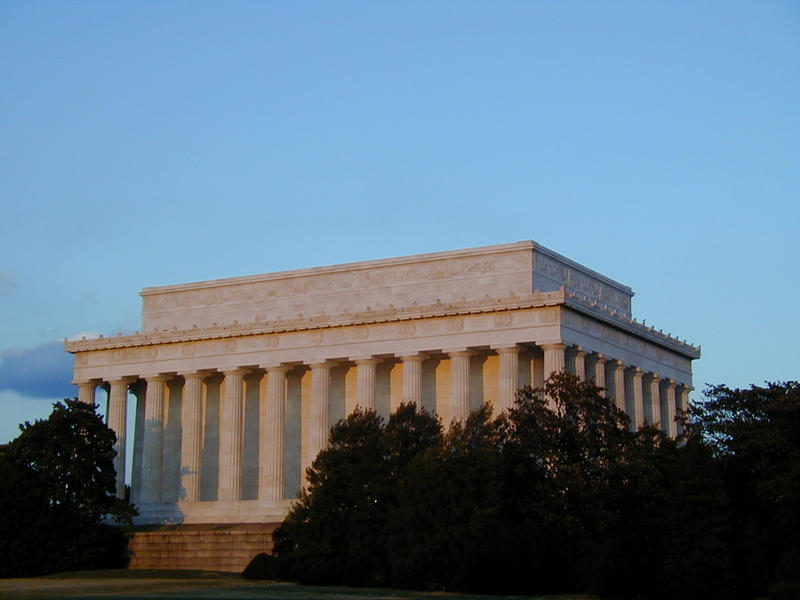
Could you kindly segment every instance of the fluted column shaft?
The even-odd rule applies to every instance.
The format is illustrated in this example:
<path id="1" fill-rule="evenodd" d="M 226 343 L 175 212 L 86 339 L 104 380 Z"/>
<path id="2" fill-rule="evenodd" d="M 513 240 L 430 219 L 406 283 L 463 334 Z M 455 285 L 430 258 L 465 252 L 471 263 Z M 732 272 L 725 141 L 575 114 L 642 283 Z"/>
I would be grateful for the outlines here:
<path id="1" fill-rule="evenodd" d="M 181 400 L 181 420 L 182 426 L 181 449 L 181 462 L 180 475 L 183 494 L 179 494 L 187 501 L 193 502 L 200 500 L 202 448 L 202 401 L 204 374 L 200 373 L 183 373 L 185 382 Z"/>
<path id="2" fill-rule="evenodd" d="M 146 377 L 144 428 L 141 502 L 146 503 L 157 503 L 161 501 L 163 447 L 164 399 L 165 377 L 159 375 Z"/>
<path id="3" fill-rule="evenodd" d="M 634 372 L 632 379 L 633 391 L 633 413 L 632 418 L 635 428 L 638 428 L 644 424 L 644 408 L 643 371 L 637 367 Z"/>
<path id="4" fill-rule="evenodd" d="M 316 457 L 327 445 L 329 421 L 330 373 L 331 365 L 327 363 L 317 363 L 311 365 L 311 391 L 307 443 L 307 448 L 303 453 L 305 460 L 303 467 L 303 476 L 305 479 L 305 469 L 310 467 Z"/>
<path id="5" fill-rule="evenodd" d="M 94 396 L 97 385 L 96 381 L 77 382 L 78 392 L 78 401 L 88 404 L 94 404 Z"/>
<path id="6" fill-rule="evenodd" d="M 597 354 L 594 366 L 594 382 L 597 387 L 603 388 L 601 393 L 604 397 L 607 395 L 606 374 L 605 376 L 606 360 L 602 354 Z"/>
<path id="7" fill-rule="evenodd" d="M 667 413 L 666 417 L 667 421 L 667 427 L 668 435 L 672 438 L 677 437 L 676 406 L 676 382 L 669 378 L 666 393 L 666 405 Z"/>
<path id="8" fill-rule="evenodd" d="M 560 343 L 555 344 L 549 344 L 541 345 L 544 353 L 544 375 L 546 381 L 554 372 L 559 372 L 563 370 L 565 366 L 565 345 Z"/>
<path id="9" fill-rule="evenodd" d="M 225 371 L 223 404 L 220 411 L 218 500 L 223 501 L 236 501 L 241 499 L 241 479 L 242 473 L 244 378 L 245 371 L 240 369 Z"/>
<path id="10" fill-rule="evenodd" d="M 515 397 L 515 393 L 519 386 L 519 349 L 516 345 L 511 347 L 504 347 L 495 349 L 499 356 L 498 400 L 496 410 L 498 414 L 505 410 L 513 408 Z"/>
<path id="11" fill-rule="evenodd" d="M 376 371 L 377 365 L 380 361 L 374 358 L 357 359 L 355 362 L 357 366 L 356 399 L 357 406 L 365 410 L 375 410 L 375 389 Z"/>
<path id="12" fill-rule="evenodd" d="M 108 426 L 115 432 L 117 439 L 114 446 L 116 453 L 113 463 L 116 473 L 116 493 L 118 498 L 124 498 L 125 490 L 127 423 L 127 392 L 131 379 L 110 380 L 110 387 L 108 413 Z"/>
<path id="13" fill-rule="evenodd" d="M 625 367 L 622 361 L 614 361 L 614 385 L 615 401 L 617 408 L 624 412 L 626 411 L 625 394 Z M 634 415 L 629 415 L 632 420 Z"/>
<path id="14" fill-rule="evenodd" d="M 575 373 L 578 378 L 582 381 L 586 381 L 586 371 L 585 358 L 586 354 L 582 348 L 578 347 L 575 352 L 574 361 L 575 369 Z"/>
<path id="15" fill-rule="evenodd" d="M 550 378 L 553 373 L 561 372 L 565 367 L 565 344 L 557 343 L 559 344 L 548 344 L 542 345 L 544 356 L 544 374 L 545 382 Z M 548 395 L 548 405 L 551 410 L 556 410 L 555 400 Z"/>
<path id="16" fill-rule="evenodd" d="M 661 418 L 660 395 L 660 377 L 655 373 L 650 376 L 650 396 L 651 412 L 650 417 L 652 420 L 651 424 L 658 425 L 663 429 L 662 416 Z"/>
<path id="17" fill-rule="evenodd" d="M 450 364 L 450 417 L 452 421 L 459 420 L 466 420 L 469 414 L 470 402 L 469 386 L 470 366 L 470 359 L 471 353 L 468 351 L 455 351 L 449 352 Z"/>
<path id="18" fill-rule="evenodd" d="M 286 393 L 286 376 L 289 366 L 280 365 L 268 367 L 267 372 L 266 406 L 264 423 L 265 439 L 260 447 L 259 458 L 259 499 L 277 501 L 284 499 L 284 457 L 285 435 Z"/>
<path id="19" fill-rule="evenodd" d="M 422 366 L 425 356 L 420 354 L 412 355 L 402 356 L 402 402 L 408 404 L 414 403 L 418 408 L 422 408 Z M 397 407 L 392 407 L 393 410 Z"/>

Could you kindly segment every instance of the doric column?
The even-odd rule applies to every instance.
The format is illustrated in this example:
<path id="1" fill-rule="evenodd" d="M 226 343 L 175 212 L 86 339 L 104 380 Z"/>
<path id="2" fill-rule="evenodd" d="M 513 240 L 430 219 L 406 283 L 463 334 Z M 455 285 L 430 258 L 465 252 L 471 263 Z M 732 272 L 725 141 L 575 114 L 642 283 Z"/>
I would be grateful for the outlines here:
<path id="1" fill-rule="evenodd" d="M 279 501 L 284 498 L 284 453 L 285 431 L 286 395 L 286 375 L 290 368 L 288 365 L 267 366 L 267 382 L 265 420 L 264 427 L 265 439 L 260 446 L 259 459 L 259 500 Z"/>
<path id="2" fill-rule="evenodd" d="M 541 346 L 544 353 L 544 376 L 546 381 L 554 372 L 559 372 L 563 370 L 565 366 L 565 345 L 561 343 L 554 344 L 545 344 Z"/>
<path id="3" fill-rule="evenodd" d="M 116 473 L 116 493 L 118 498 L 124 498 L 125 488 L 126 454 L 127 426 L 127 395 L 128 387 L 132 380 L 130 377 L 110 381 L 110 387 L 108 413 L 108 426 L 115 432 L 117 440 L 114 446 L 116 453 L 114 460 L 114 466 Z"/>
<path id="4" fill-rule="evenodd" d="M 618 361 L 613 361 L 614 369 L 614 388 L 615 401 L 617 408 L 624 412 L 626 411 L 625 394 L 625 367 L 622 361 L 616 360 Z M 633 420 L 633 414 L 628 416 Z"/>
<path id="5" fill-rule="evenodd" d="M 633 411 L 632 420 L 635 428 L 638 428 L 644 424 L 644 411 L 643 372 L 639 367 L 635 367 L 632 379 L 633 389 Z"/>
<path id="6" fill-rule="evenodd" d="M 450 359 L 450 417 L 452 421 L 459 420 L 463 421 L 468 417 L 470 410 L 469 380 L 470 372 L 470 362 L 471 352 L 462 350 L 447 352 Z"/>
<path id="7" fill-rule="evenodd" d="M 401 356 L 402 364 L 402 402 L 406 404 L 414 403 L 418 408 L 422 408 L 422 364 L 426 357 L 424 354 L 414 354 Z"/>
<path id="8" fill-rule="evenodd" d="M 668 379 L 668 383 L 666 391 L 666 405 L 667 415 L 666 413 L 668 435 L 672 438 L 677 437 L 676 406 L 676 382 L 672 379 Z"/>
<path id="9" fill-rule="evenodd" d="M 181 373 L 185 381 L 181 399 L 181 421 L 182 425 L 181 448 L 181 465 L 180 472 L 182 493 L 178 496 L 190 502 L 199 501 L 200 495 L 202 455 L 202 399 L 204 374 L 196 372 Z"/>
<path id="10" fill-rule="evenodd" d="M 601 394 L 605 397 L 607 393 L 606 377 L 605 373 L 606 365 L 606 359 L 602 353 L 597 353 L 594 365 L 594 382 L 597 387 L 603 388 Z"/>
<path id="11" fill-rule="evenodd" d="M 690 393 L 693 388 L 690 386 L 684 384 L 680 386 L 680 392 L 679 403 L 681 414 L 681 418 L 685 418 L 684 417 L 688 411 L 689 405 L 689 397 Z M 684 432 L 682 421 L 681 421 L 676 425 L 679 425 L 678 429 L 678 433 L 683 434 Z"/>
<path id="12" fill-rule="evenodd" d="M 576 346 L 575 351 L 574 357 L 575 373 L 581 381 L 585 381 L 586 377 L 585 358 L 586 354 L 581 346 Z"/>
<path id="13" fill-rule="evenodd" d="M 376 369 L 377 365 L 380 361 L 377 358 L 371 358 L 357 359 L 355 362 L 357 366 L 356 399 L 356 404 L 365 410 L 375 410 L 375 389 Z"/>
<path id="14" fill-rule="evenodd" d="M 660 379 L 657 373 L 652 373 L 650 377 L 650 382 L 649 386 L 650 392 L 650 396 L 651 412 L 650 417 L 652 425 L 657 425 L 663 429 L 663 426 L 660 407 Z"/>
<path id="15" fill-rule="evenodd" d="M 515 345 L 508 347 L 501 347 L 495 349 L 499 356 L 498 401 L 494 411 L 498 414 L 505 410 L 512 408 L 514 404 L 516 390 L 519 388 L 519 348 Z"/>
<path id="16" fill-rule="evenodd" d="M 78 401 L 88 404 L 94 404 L 94 397 L 97 384 L 97 380 L 92 380 L 86 381 L 77 382 L 76 384 L 78 388 Z"/>
<path id="17" fill-rule="evenodd" d="M 327 446 L 329 422 L 330 372 L 331 364 L 325 362 L 311 364 L 311 392 L 308 429 L 308 448 L 304 453 L 307 463 L 303 465 L 303 477 L 305 477 L 305 469 L 311 465 L 319 452 Z"/>
<path id="18" fill-rule="evenodd" d="M 224 395 L 223 404 L 220 410 L 218 500 L 223 501 L 237 501 L 241 499 L 241 478 L 242 472 L 244 379 L 246 371 L 242 369 L 224 370 Z"/>
<path id="19" fill-rule="evenodd" d="M 163 445 L 164 401 L 164 390 L 166 377 L 159 375 L 145 377 L 146 381 L 144 427 L 142 477 L 142 489 L 140 495 L 142 503 L 157 503 L 161 501 Z"/>

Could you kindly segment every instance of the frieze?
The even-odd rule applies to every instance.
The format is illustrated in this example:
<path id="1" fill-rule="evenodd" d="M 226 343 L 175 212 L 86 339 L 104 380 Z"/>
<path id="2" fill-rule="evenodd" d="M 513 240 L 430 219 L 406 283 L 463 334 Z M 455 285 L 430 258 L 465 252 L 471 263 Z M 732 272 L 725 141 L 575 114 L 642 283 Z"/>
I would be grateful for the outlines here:
<path id="1" fill-rule="evenodd" d="M 397 321 L 403 321 L 398 330 L 404 336 L 413 335 L 411 319 L 429 318 L 435 316 L 494 313 L 496 319 L 515 318 L 509 311 L 522 308 L 549 307 L 548 311 L 522 314 L 518 317 L 531 322 L 556 322 L 558 318 L 557 307 L 565 304 L 593 318 L 585 320 L 591 332 L 594 327 L 602 328 L 594 335 L 607 340 L 613 335 L 606 322 L 692 358 L 698 358 L 700 349 L 622 315 L 613 309 L 563 289 L 550 292 L 537 292 L 523 296 L 512 294 L 502 297 L 444 303 L 440 301 L 433 304 L 421 305 L 415 303 L 405 308 L 390 307 L 386 309 L 346 312 L 339 315 L 319 315 L 308 317 L 301 314 L 294 318 L 267 321 L 260 317 L 248 324 L 235 323 L 227 326 L 195 327 L 184 330 L 129 335 L 89 340 L 65 341 L 65 350 L 77 353 L 92 350 L 114 348 L 131 348 L 178 342 L 189 342 L 238 336 L 266 335 L 275 342 L 263 342 L 277 345 L 278 333 L 329 327 Z M 584 328 L 579 320 L 577 327 Z"/>

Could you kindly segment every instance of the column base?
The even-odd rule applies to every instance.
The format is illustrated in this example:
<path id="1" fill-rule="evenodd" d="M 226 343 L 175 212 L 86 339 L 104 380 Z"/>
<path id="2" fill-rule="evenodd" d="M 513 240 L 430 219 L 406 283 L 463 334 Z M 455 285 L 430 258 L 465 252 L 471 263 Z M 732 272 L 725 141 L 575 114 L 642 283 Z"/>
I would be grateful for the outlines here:
<path id="1" fill-rule="evenodd" d="M 250 523 L 281 522 L 288 513 L 294 500 L 288 499 L 277 502 L 255 500 L 233 501 L 211 501 L 141 504 L 137 505 L 139 513 L 133 520 L 134 525 L 224 524 L 229 523 Z"/>

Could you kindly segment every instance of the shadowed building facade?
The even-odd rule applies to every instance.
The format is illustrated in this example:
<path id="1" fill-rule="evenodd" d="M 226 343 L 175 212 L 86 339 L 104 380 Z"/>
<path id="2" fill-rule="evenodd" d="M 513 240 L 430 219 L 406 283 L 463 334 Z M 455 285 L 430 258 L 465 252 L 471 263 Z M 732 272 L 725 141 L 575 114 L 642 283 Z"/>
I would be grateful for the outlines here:
<path id="1" fill-rule="evenodd" d="M 132 460 L 132 499 L 139 509 L 139 525 L 182 524 L 184 532 L 212 526 L 230 534 L 250 523 L 280 522 L 303 485 L 305 470 L 326 443 L 329 427 L 359 406 L 386 416 L 402 403 L 413 402 L 439 415 L 444 423 L 463 418 L 485 401 L 501 412 L 513 404 L 515 390 L 524 385 L 539 386 L 551 372 L 565 369 L 602 387 L 631 418 L 632 424 L 653 423 L 676 436 L 676 412 L 686 406 L 691 388 L 691 361 L 699 357 L 699 349 L 631 318 L 632 290 L 531 241 L 237 278 L 143 289 L 142 332 L 133 335 L 65 342 L 66 349 L 75 355 L 74 380 L 81 400 L 93 402 L 98 386 L 108 390 L 108 424 L 118 435 L 117 473 L 125 473 L 126 460 Z M 136 402 L 135 423 L 126 423 L 128 402 Z M 133 456 L 126 456 L 125 440 L 133 436 Z M 119 477 L 118 494 L 124 493 L 124 481 Z"/>

